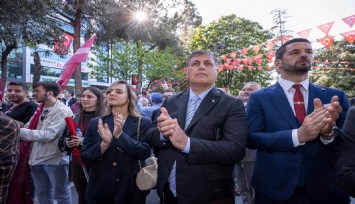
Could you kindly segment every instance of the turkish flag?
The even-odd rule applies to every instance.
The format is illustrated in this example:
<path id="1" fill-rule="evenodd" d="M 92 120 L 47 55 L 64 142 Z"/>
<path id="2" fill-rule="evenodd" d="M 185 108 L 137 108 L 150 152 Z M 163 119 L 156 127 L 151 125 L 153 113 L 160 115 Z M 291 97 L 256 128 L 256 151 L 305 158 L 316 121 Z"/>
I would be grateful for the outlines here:
<path id="1" fill-rule="evenodd" d="M 54 42 L 54 52 L 61 55 L 65 55 L 69 52 L 68 51 L 73 39 L 73 36 L 70 35 L 65 33 L 61 38 Z"/>
<path id="2" fill-rule="evenodd" d="M 328 23 L 318 26 L 317 27 L 326 35 L 328 35 L 334 23 L 334 21 L 329 23 Z"/>
<path id="3" fill-rule="evenodd" d="M 249 48 L 245 48 L 241 50 L 242 54 L 245 56 L 246 56 L 249 50 Z"/>
<path id="4" fill-rule="evenodd" d="M 259 45 L 254 45 L 253 48 L 254 53 L 255 51 L 255 54 L 258 54 L 260 50 L 261 46 L 261 44 L 257 44 Z"/>
<path id="5" fill-rule="evenodd" d="M 265 44 L 269 50 L 272 50 L 275 44 L 275 40 L 273 40 L 265 42 Z"/>
<path id="6" fill-rule="evenodd" d="M 283 43 L 287 42 L 291 37 L 291 35 L 287 35 L 287 36 L 280 37 L 279 40 Z"/>
<path id="7" fill-rule="evenodd" d="M 62 69 L 64 70 L 57 82 L 61 88 L 63 90 L 64 90 L 68 83 L 75 70 L 81 62 L 85 62 L 90 52 L 90 50 L 96 37 L 96 34 L 94 34 L 91 38 L 82 45 L 75 53 L 64 65 Z"/>
<path id="8" fill-rule="evenodd" d="M 334 36 L 329 36 L 331 37 L 327 37 L 320 39 L 319 39 L 322 44 L 323 45 L 327 48 L 331 48 L 329 47 L 331 46 L 334 39 Z"/>
<path id="9" fill-rule="evenodd" d="M 344 33 L 341 33 L 341 34 L 344 38 L 344 39 L 350 43 L 351 44 L 353 44 L 355 37 L 355 30 L 347 32 Z"/>
<path id="10" fill-rule="evenodd" d="M 354 25 L 355 21 L 355 15 L 354 15 L 344 18 L 341 19 L 350 27 L 352 27 Z"/>
<path id="11" fill-rule="evenodd" d="M 311 28 L 306 30 L 298 32 L 297 33 L 298 35 L 303 38 L 308 38 L 309 34 L 310 34 Z"/>

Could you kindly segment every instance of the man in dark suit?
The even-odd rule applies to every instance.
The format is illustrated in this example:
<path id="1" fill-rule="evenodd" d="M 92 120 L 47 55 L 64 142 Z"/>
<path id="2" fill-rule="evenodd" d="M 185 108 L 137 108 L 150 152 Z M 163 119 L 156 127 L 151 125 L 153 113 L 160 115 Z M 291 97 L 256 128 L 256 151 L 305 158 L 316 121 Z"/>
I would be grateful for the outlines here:
<path id="1" fill-rule="evenodd" d="M 74 90 L 65 90 L 64 93 L 64 98 L 61 99 L 62 102 L 66 105 L 70 107 L 77 101 L 75 97 L 74 99 Z"/>
<path id="2" fill-rule="evenodd" d="M 343 190 L 347 192 L 350 196 L 355 197 L 355 107 L 351 107 L 348 111 L 347 115 L 342 131 L 340 139 L 340 149 L 339 147 L 340 152 L 337 163 L 337 182 Z"/>
<path id="3" fill-rule="evenodd" d="M 348 99 L 343 91 L 313 84 L 309 82 L 308 73 L 313 62 L 313 51 L 310 43 L 307 39 L 295 38 L 285 43 L 277 50 L 274 64 L 280 74 L 280 78 L 277 83 L 259 91 L 252 93 L 247 104 L 247 114 L 249 127 L 248 142 L 248 147 L 258 149 L 253 173 L 252 184 L 256 193 L 256 203 L 304 203 L 341 204 L 350 202 L 349 197 L 335 184 L 335 164 L 339 137 L 334 138 L 334 132 L 343 125 L 349 105 Z"/>
<path id="4" fill-rule="evenodd" d="M 245 153 L 245 149 L 247 133 L 247 122 L 242 101 L 214 87 L 217 76 L 218 61 L 213 54 L 207 51 L 196 51 L 189 55 L 187 66 L 187 76 L 190 86 L 188 91 L 168 97 L 164 102 L 159 116 L 148 132 L 148 137 L 155 147 L 160 148 L 158 159 L 158 182 L 157 189 L 163 203 L 167 204 L 174 203 L 184 204 L 215 203 L 234 204 L 234 193 L 232 172 L 234 164 L 242 159 Z"/>

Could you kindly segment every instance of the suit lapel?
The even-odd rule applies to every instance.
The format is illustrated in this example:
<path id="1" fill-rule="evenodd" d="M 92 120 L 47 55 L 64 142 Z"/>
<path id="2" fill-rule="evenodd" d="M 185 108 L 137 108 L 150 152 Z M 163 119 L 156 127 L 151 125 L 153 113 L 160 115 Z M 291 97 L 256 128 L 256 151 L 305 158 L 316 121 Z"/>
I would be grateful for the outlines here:
<path id="1" fill-rule="evenodd" d="M 187 130 L 192 126 L 214 107 L 220 100 L 221 93 L 216 88 L 212 88 L 210 91 L 203 100 L 198 108 L 195 113 L 190 123 L 188 128 L 185 130 Z M 185 109 L 185 117 L 186 115 L 186 107 Z"/>
<path id="2" fill-rule="evenodd" d="M 282 88 L 279 84 L 280 83 L 276 83 L 275 85 L 270 86 L 270 89 L 265 89 L 270 93 L 268 94 L 275 106 L 279 111 L 284 118 L 284 120 L 288 122 L 292 127 L 299 127 L 300 124 L 299 123 L 295 116 L 288 100 Z"/>
<path id="3" fill-rule="evenodd" d="M 326 101 L 327 89 L 323 87 L 315 85 L 311 83 L 309 85 L 309 95 L 308 102 L 307 115 L 313 112 L 314 110 L 314 105 L 313 101 L 315 98 L 319 98 L 322 102 L 323 104 L 327 102 Z"/>
<path id="4" fill-rule="evenodd" d="M 189 91 L 187 91 L 183 93 L 179 99 L 178 104 L 178 115 L 177 120 L 178 118 L 178 123 L 183 130 L 185 126 L 186 116 L 187 107 L 189 96 Z"/>

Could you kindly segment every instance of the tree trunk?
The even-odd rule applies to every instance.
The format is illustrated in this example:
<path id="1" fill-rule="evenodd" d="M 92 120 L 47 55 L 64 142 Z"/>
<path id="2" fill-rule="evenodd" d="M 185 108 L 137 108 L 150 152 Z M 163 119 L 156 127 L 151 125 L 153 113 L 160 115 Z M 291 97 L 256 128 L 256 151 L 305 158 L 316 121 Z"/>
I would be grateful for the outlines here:
<path id="1" fill-rule="evenodd" d="M 78 3 L 74 21 L 72 23 L 74 30 L 74 35 L 73 44 L 74 54 L 80 47 L 80 37 L 81 31 L 80 33 L 81 27 L 81 16 L 82 12 L 81 8 L 85 3 L 85 1 L 81 1 L 78 1 Z M 75 71 L 74 75 L 75 77 L 75 94 L 81 93 L 82 91 L 82 85 L 81 68 L 81 64 L 79 64 Z"/>
<path id="2" fill-rule="evenodd" d="M 5 50 L 2 52 L 1 59 L 1 69 L 2 73 L 1 74 L 2 86 L 2 90 L 0 90 L 3 94 L 5 89 L 6 84 L 7 72 L 7 65 L 6 67 L 8 55 L 10 54 L 13 49 L 17 48 L 16 42 L 11 45 L 7 46 Z"/>
<path id="3" fill-rule="evenodd" d="M 41 65 L 40 61 L 40 57 L 38 51 L 36 51 L 32 54 L 34 54 L 34 70 L 33 79 L 33 83 L 39 82 L 40 81 L 40 77 L 42 72 L 42 68 L 43 68 Z"/>

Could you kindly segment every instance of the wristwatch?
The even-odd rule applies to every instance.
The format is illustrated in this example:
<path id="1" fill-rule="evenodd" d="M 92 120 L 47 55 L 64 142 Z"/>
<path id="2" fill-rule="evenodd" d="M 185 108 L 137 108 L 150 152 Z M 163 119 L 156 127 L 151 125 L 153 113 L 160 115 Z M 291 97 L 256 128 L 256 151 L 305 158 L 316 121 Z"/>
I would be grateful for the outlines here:
<path id="1" fill-rule="evenodd" d="M 328 140 L 330 140 L 334 138 L 339 136 L 340 135 L 340 131 L 338 127 L 337 126 L 333 126 L 330 133 L 326 134 L 321 134 L 320 136 L 325 139 Z"/>

